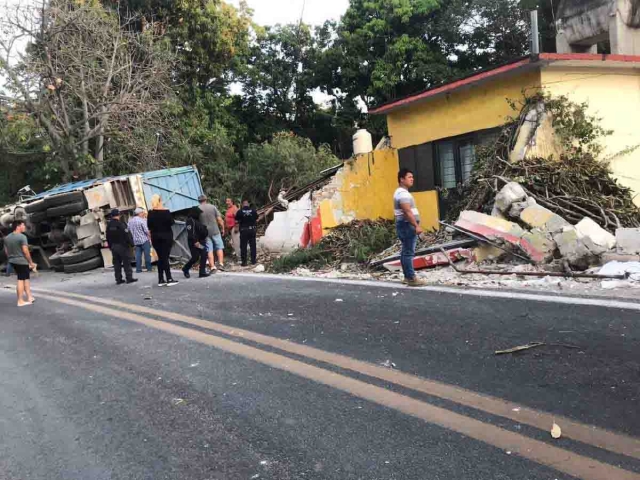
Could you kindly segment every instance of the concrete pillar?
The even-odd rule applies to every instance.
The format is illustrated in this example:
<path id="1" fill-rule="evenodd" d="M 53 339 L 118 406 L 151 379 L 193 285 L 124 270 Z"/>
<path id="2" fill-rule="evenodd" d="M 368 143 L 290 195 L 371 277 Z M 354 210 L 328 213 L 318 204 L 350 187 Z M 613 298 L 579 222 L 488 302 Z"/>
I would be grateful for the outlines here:
<path id="1" fill-rule="evenodd" d="M 611 49 L 612 54 L 627 55 L 640 55 L 640 29 L 631 27 L 626 23 L 630 20 L 631 12 L 631 3 L 627 0 L 616 0 L 614 9 L 612 9 L 610 17 L 609 30 Z"/>

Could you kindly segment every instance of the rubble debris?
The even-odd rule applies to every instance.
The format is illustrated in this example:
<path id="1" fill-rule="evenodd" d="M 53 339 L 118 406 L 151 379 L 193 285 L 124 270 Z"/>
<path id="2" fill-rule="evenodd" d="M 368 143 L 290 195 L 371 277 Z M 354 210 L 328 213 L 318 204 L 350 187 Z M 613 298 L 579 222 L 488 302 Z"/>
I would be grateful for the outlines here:
<path id="1" fill-rule="evenodd" d="M 595 255 L 599 255 L 613 249 L 616 245 L 616 237 L 612 234 L 601 227 L 594 221 L 591 218 L 585 217 L 575 226 L 578 233 L 582 241 L 590 252 Z"/>
<path id="2" fill-rule="evenodd" d="M 418 270 L 438 266 L 447 265 L 452 261 L 470 260 L 474 258 L 474 252 L 469 249 L 457 248 L 455 249 L 447 250 L 444 252 L 437 252 L 426 255 L 418 255 L 414 258 L 413 263 L 414 269 Z M 386 270 L 393 272 L 398 272 L 402 271 L 401 260 L 395 260 L 386 263 L 383 265 Z"/>
<path id="3" fill-rule="evenodd" d="M 617 249 L 617 253 L 629 255 L 640 255 L 640 228 L 617 228 L 615 234 L 616 243 Z"/>
<path id="4" fill-rule="evenodd" d="M 522 186 L 516 182 L 509 182 L 500 191 L 496 196 L 495 201 L 495 207 L 504 214 L 510 211 L 511 207 L 514 203 L 524 202 L 528 197 Z"/>

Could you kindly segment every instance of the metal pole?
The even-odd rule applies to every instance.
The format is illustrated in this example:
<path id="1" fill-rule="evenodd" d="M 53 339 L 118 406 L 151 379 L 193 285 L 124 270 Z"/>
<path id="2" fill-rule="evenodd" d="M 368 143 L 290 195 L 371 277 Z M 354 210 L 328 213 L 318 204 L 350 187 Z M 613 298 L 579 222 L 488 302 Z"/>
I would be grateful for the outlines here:
<path id="1" fill-rule="evenodd" d="M 540 52 L 539 35 L 538 10 L 533 10 L 530 12 L 531 16 L 531 55 L 538 55 Z"/>

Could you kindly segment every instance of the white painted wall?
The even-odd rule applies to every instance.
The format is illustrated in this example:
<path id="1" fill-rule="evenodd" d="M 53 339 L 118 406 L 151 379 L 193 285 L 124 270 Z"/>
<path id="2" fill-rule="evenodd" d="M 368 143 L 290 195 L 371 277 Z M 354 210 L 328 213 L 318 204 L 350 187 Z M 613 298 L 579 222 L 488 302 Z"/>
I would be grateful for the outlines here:
<path id="1" fill-rule="evenodd" d="M 302 246 L 301 239 L 312 212 L 311 194 L 307 192 L 300 200 L 289 203 L 289 209 L 284 212 L 275 212 L 273 221 L 268 226 L 264 236 L 260 240 L 260 247 L 268 251 L 276 253 L 285 253 L 290 252 Z"/>

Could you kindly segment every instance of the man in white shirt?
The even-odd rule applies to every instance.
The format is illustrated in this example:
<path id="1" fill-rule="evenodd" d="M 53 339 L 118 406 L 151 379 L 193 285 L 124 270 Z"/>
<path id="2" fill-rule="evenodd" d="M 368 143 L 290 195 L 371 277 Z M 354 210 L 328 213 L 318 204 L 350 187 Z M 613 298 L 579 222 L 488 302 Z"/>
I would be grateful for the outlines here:
<path id="1" fill-rule="evenodd" d="M 415 201 L 409 190 L 414 185 L 414 175 L 409 169 L 403 168 L 398 172 L 398 179 L 399 187 L 394 194 L 394 211 L 396 223 L 396 230 L 402 245 L 401 258 L 401 262 L 406 284 L 410 286 L 423 286 L 427 283 L 416 276 L 413 264 L 418 236 L 422 234 L 423 230 L 420 225 L 420 215 L 415 203 Z"/>

